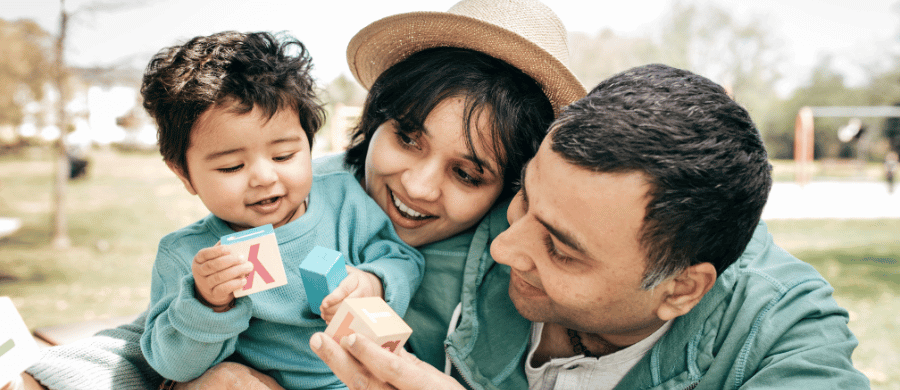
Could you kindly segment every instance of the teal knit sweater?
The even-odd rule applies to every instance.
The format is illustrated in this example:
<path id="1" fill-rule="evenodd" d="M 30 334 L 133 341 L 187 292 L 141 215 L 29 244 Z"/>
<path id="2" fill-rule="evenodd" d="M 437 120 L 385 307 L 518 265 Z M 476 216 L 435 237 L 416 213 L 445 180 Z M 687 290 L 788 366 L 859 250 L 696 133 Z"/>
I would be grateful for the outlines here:
<path id="1" fill-rule="evenodd" d="M 364 192 L 348 172 L 314 176 L 307 212 L 299 218 L 275 230 L 288 281 L 287 285 L 238 298 L 235 307 L 224 313 L 215 313 L 196 299 L 191 268 L 193 257 L 200 249 L 215 245 L 221 236 L 234 232 L 220 219 L 211 215 L 162 239 L 153 269 L 150 306 L 141 345 L 144 355 L 152 367 L 164 377 L 178 381 L 187 381 L 198 377 L 208 369 L 236 352 L 249 364 L 273 377 L 286 389 L 343 388 L 342 384 L 309 348 L 308 341 L 312 333 L 325 330 L 325 322 L 309 310 L 299 271 L 299 264 L 315 245 L 340 251 L 350 264 L 379 277 L 384 285 L 385 299 L 398 314 L 403 315 L 424 274 L 424 260 L 420 254 L 399 239 L 386 215 Z"/>

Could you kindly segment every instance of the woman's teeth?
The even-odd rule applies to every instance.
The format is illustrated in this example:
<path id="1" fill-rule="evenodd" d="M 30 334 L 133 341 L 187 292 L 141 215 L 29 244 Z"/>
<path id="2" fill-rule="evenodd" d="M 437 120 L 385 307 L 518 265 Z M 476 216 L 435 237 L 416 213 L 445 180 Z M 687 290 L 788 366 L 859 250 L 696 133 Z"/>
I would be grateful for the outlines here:
<path id="1" fill-rule="evenodd" d="M 397 197 L 392 195 L 392 197 L 395 205 L 399 211 L 409 217 L 414 218 L 426 218 L 427 216 L 423 214 L 416 212 L 400 201 Z"/>

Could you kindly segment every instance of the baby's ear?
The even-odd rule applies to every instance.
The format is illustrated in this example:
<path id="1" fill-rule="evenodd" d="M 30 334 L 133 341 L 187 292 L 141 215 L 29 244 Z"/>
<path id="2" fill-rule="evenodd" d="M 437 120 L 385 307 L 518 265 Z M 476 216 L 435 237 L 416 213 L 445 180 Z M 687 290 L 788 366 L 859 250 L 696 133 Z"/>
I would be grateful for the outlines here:
<path id="1" fill-rule="evenodd" d="M 657 315 L 662 321 L 667 321 L 688 313 L 703 297 L 712 288 L 716 281 L 717 275 L 715 268 L 711 263 L 705 262 L 689 267 L 673 278 L 665 282 L 667 290 L 666 295 L 657 310 Z"/>
<path id="2" fill-rule="evenodd" d="M 166 163 L 170 170 L 174 172 L 176 175 L 182 182 L 186 190 L 192 195 L 197 195 L 197 192 L 194 190 L 190 180 L 183 170 L 174 163 L 169 161 L 166 162 Z"/>

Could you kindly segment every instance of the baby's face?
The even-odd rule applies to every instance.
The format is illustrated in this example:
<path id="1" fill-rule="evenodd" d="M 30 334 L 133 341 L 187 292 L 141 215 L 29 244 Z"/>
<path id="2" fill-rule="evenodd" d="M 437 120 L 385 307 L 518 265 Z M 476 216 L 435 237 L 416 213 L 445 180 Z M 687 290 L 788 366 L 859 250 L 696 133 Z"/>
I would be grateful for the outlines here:
<path id="1" fill-rule="evenodd" d="M 278 227 L 297 218 L 305 212 L 304 201 L 309 194 L 312 178 L 309 142 L 295 112 L 288 109 L 279 110 L 271 119 L 267 119 L 258 107 L 245 114 L 234 113 L 231 106 L 214 106 L 202 114 L 193 127 L 186 156 L 189 175 L 183 175 L 177 169 L 173 169 L 191 194 L 198 195 L 204 204 L 212 213 L 225 221 L 236 231 L 268 224 Z"/>

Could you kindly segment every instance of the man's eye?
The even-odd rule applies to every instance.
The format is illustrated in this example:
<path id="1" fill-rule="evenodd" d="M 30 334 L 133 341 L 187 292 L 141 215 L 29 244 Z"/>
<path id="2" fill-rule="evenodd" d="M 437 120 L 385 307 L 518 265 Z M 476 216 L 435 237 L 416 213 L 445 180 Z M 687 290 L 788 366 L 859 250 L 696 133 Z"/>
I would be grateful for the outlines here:
<path id="1" fill-rule="evenodd" d="M 553 243 L 552 238 L 548 235 L 546 235 L 544 241 L 545 246 L 551 258 L 556 261 L 564 264 L 568 263 L 573 260 L 572 258 L 563 254 L 558 251 Z"/>

